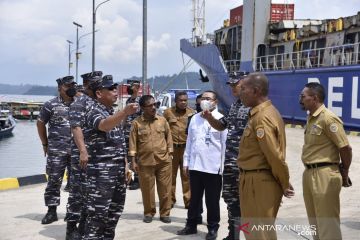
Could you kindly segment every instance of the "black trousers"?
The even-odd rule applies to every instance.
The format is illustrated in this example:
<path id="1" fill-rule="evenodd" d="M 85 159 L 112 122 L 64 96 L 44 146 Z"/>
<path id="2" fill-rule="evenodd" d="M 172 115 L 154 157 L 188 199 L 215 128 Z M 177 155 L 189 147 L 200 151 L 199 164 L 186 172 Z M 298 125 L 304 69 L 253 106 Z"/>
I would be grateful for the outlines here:
<path id="1" fill-rule="evenodd" d="M 222 176 L 218 174 L 213 174 L 192 170 L 189 171 L 190 177 L 190 187 L 191 195 L 188 213 L 187 226 L 193 228 L 197 228 L 197 218 L 199 215 L 199 210 L 202 205 L 202 197 L 205 191 L 205 201 L 207 209 L 207 221 L 209 230 L 218 230 L 219 226 L 220 216 L 220 199 L 222 184 Z"/>

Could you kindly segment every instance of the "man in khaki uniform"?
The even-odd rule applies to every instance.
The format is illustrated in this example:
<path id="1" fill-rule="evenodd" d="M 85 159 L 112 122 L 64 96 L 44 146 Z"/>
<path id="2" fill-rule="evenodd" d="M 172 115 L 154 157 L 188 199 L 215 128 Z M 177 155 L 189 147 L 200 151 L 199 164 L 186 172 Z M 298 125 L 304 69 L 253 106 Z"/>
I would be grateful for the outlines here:
<path id="1" fill-rule="evenodd" d="M 287 164 L 285 162 L 286 144 L 284 124 L 280 114 L 267 97 L 269 86 L 267 77 L 260 73 L 253 73 L 244 78 L 240 91 L 240 99 L 244 105 L 251 108 L 249 116 L 248 124 L 243 133 L 240 143 L 238 163 L 241 172 L 239 185 L 240 195 L 240 204 L 242 219 L 242 227 L 248 224 L 248 228 L 243 229 L 246 239 L 277 239 L 276 230 L 258 231 L 252 229 L 254 225 L 273 224 L 275 221 L 281 201 L 283 195 L 290 197 L 294 195 L 293 189 L 289 181 L 289 172 Z"/>
<path id="2" fill-rule="evenodd" d="M 333 113 L 326 108 L 323 103 L 325 98 L 325 94 L 323 86 L 318 83 L 307 83 L 300 96 L 300 103 L 303 109 L 309 111 L 306 128 L 305 127 L 304 144 L 302 154 L 302 160 L 305 166 L 305 170 L 303 174 L 303 194 L 310 225 L 314 225 L 316 232 L 314 238 L 323 240 L 330 239 L 342 239 L 340 227 L 340 201 L 339 197 L 341 186 L 348 187 L 350 183 L 348 176 L 348 170 L 350 166 L 352 157 L 352 150 L 345 134 L 342 121 Z"/>
<path id="3" fill-rule="evenodd" d="M 189 179 L 187 175 L 183 170 L 183 157 L 186 144 L 186 139 L 187 137 L 186 130 L 188 118 L 196 113 L 192 108 L 187 107 L 188 97 L 187 93 L 184 91 L 180 91 L 175 93 L 175 106 L 165 110 L 163 115 L 169 123 L 172 135 L 174 149 L 172 163 L 172 183 L 171 196 L 172 204 L 172 208 L 176 201 L 176 181 L 178 169 L 180 168 L 180 173 L 182 184 L 183 194 L 183 198 L 184 204 L 186 209 L 188 209 L 190 200 L 190 190 Z"/>
<path id="4" fill-rule="evenodd" d="M 144 95 L 139 99 L 139 104 L 143 113 L 133 121 L 130 132 L 129 145 L 129 155 L 132 159 L 132 164 L 134 171 L 138 173 L 144 208 L 144 222 L 150 223 L 156 212 L 155 197 L 155 193 L 154 186 L 156 181 L 160 205 L 160 220 L 165 223 L 170 223 L 171 195 L 171 161 L 173 149 L 173 144 L 169 125 L 164 117 L 156 115 L 156 104 L 152 95 Z"/>

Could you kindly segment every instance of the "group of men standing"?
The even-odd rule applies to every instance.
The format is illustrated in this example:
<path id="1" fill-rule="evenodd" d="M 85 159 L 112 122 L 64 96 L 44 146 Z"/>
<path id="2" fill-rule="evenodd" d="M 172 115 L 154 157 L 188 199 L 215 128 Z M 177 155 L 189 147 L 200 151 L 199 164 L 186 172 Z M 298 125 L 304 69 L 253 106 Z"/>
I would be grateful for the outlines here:
<path id="1" fill-rule="evenodd" d="M 125 118 L 137 111 L 138 105 L 132 103 L 128 105 L 121 111 L 114 113 L 112 106 L 118 98 L 117 91 L 117 84 L 113 82 L 112 75 L 102 76 L 102 72 L 98 71 L 82 75 L 84 89 L 84 93 L 76 92 L 76 84 L 73 77 L 69 76 L 57 79 L 59 96 L 45 103 L 40 113 L 37 125 L 40 138 L 44 149 L 44 153 L 48 155 L 46 171 L 48 175 L 48 183 L 45 193 L 45 204 L 49 210 L 42 220 L 42 224 L 48 224 L 58 220 L 56 210 L 60 202 L 60 188 L 66 164 L 70 158 L 72 169 L 70 179 L 71 183 L 65 221 L 67 221 L 66 239 L 113 239 L 115 235 L 115 229 L 124 206 L 126 191 L 127 171 L 126 146 L 123 131 L 120 125 Z M 49 134 L 47 135 L 46 123 L 48 127 Z"/>
<path id="2" fill-rule="evenodd" d="M 150 223 L 156 213 L 155 196 L 155 181 L 160 203 L 160 220 L 165 223 L 171 223 L 170 212 L 176 201 L 175 193 L 177 173 L 180 169 L 184 206 L 188 209 L 186 227 L 177 232 L 178 236 L 197 233 L 197 226 L 201 221 L 204 192 L 207 211 L 208 232 L 205 239 L 216 239 L 220 218 L 220 202 L 221 191 L 228 210 L 228 235 L 224 240 L 239 239 L 239 226 L 250 223 L 254 225 L 274 225 L 283 195 L 289 198 L 296 194 L 290 182 L 289 170 L 286 161 L 286 145 L 285 126 L 280 114 L 268 98 L 269 84 L 265 74 L 241 72 L 230 74 L 228 83 L 236 100 L 225 116 L 217 110 L 218 95 L 213 91 L 205 91 L 199 98 L 199 113 L 187 106 L 188 97 L 186 92 L 177 92 L 175 96 L 175 106 L 165 111 L 163 117 L 156 114 L 157 103 L 152 95 L 132 96 L 122 111 L 114 113 L 112 106 L 117 98 L 116 85 L 109 74 L 103 77 L 100 71 L 82 75 L 85 93 L 77 97 L 72 76 L 58 79 L 59 96 L 45 103 L 38 120 L 38 131 L 45 152 L 48 156 L 47 169 L 49 180 L 45 193 L 45 204 L 49 209 L 41 223 L 47 224 L 57 220 L 56 209 L 60 202 L 60 187 L 67 161 L 71 159 L 71 186 L 65 219 L 67 223 L 67 239 L 114 239 L 115 228 L 124 206 L 128 176 L 128 161 L 138 177 L 144 206 L 144 223 Z M 323 104 L 325 97 L 324 89 L 319 83 L 307 83 L 301 93 L 299 103 L 309 114 L 305 132 L 302 160 L 305 167 L 303 178 L 304 198 L 310 225 L 315 226 L 315 239 L 341 239 L 340 222 L 340 202 L 339 197 L 341 186 L 350 186 L 348 172 L 351 162 L 351 148 L 345 134 L 341 120 L 327 109 Z M 276 230 L 270 228 L 266 231 L 255 230 L 245 233 L 246 239 L 276 239 Z M 125 121 L 125 133 L 120 125 Z M 49 125 L 48 137 L 45 124 Z"/>

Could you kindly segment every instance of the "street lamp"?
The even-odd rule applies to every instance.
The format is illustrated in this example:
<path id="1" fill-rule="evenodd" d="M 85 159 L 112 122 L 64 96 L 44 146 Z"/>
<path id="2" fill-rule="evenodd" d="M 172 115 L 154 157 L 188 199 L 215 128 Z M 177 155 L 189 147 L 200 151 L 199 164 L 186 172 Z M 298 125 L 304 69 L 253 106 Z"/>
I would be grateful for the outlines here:
<path id="1" fill-rule="evenodd" d="M 79 27 L 82 28 L 82 25 L 79 24 L 75 22 L 72 23 L 76 26 L 76 82 L 78 82 L 78 58 L 79 56 L 78 57 L 79 42 L 78 31 Z"/>
<path id="2" fill-rule="evenodd" d="M 70 45 L 74 42 L 72 42 L 69 40 L 67 40 L 68 44 L 68 75 L 70 75 L 71 61 L 71 47 Z"/>
<path id="3" fill-rule="evenodd" d="M 77 50 L 76 48 L 72 50 L 71 49 L 69 56 L 70 54 L 69 63 L 69 67 L 70 69 L 73 65 L 73 62 L 71 62 L 71 57 L 73 52 Z M 85 48 L 85 45 L 83 45 L 79 47 L 78 50 Z M 80 53 L 82 52 L 78 52 L 78 55 L 82 54 Z"/>
<path id="4" fill-rule="evenodd" d="M 92 29 L 93 27 L 92 36 L 92 72 L 96 71 L 95 70 L 95 32 L 96 16 L 96 12 L 97 10 L 100 6 L 101 5 L 111 0 L 107 0 L 102 2 L 95 7 L 95 0 L 93 0 L 93 20 Z"/>
<path id="5" fill-rule="evenodd" d="M 143 47 L 142 66 L 142 93 L 145 94 L 145 86 L 147 75 L 147 0 L 143 0 Z"/>

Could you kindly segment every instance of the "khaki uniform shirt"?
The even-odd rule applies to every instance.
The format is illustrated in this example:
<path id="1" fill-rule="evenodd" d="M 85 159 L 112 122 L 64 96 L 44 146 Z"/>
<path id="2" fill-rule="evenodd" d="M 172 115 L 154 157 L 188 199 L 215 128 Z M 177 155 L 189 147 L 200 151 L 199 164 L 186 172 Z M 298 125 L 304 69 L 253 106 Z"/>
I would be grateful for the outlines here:
<path id="1" fill-rule="evenodd" d="M 196 113 L 196 111 L 192 109 L 187 107 L 185 112 L 181 113 L 180 113 L 176 111 L 176 107 L 175 106 L 165 110 L 163 116 L 168 122 L 169 123 L 172 134 L 173 143 L 176 144 L 185 144 L 187 139 L 186 128 L 187 128 L 188 118 Z"/>
<path id="2" fill-rule="evenodd" d="M 304 164 L 310 164 L 324 162 L 340 163 L 339 149 L 350 144 L 349 143 L 344 130 L 343 126 L 343 122 L 333 113 L 329 110 L 323 105 L 312 114 L 308 116 L 307 123 L 305 129 L 304 142 L 302 154 L 302 160 Z"/>
<path id="3" fill-rule="evenodd" d="M 269 100 L 251 109 L 248 124 L 245 129 L 240 142 L 239 154 L 237 162 L 239 167 L 244 170 L 265 169 L 269 169 L 284 191 L 289 187 L 289 172 L 288 167 L 285 161 L 286 149 L 286 140 L 284 123 L 277 109 L 272 104 L 270 100 Z"/>
<path id="4" fill-rule="evenodd" d="M 137 117 L 133 122 L 131 127 L 129 141 L 129 156 L 138 156 L 138 165 L 149 166 L 153 166 L 163 161 L 171 161 L 169 154 L 173 152 L 173 145 L 171 133 L 169 126 L 165 118 L 157 115 L 151 120 L 147 120 L 142 116 Z"/>

